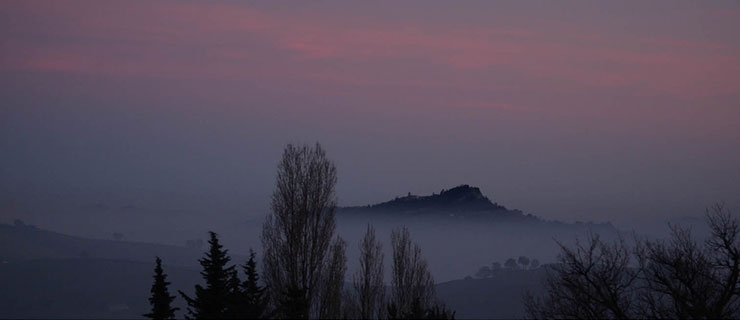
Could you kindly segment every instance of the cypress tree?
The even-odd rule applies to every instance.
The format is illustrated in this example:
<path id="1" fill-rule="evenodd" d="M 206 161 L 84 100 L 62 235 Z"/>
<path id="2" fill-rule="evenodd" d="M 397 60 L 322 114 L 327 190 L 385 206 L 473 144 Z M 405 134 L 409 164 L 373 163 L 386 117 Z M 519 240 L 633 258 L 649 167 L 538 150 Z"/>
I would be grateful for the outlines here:
<path id="1" fill-rule="evenodd" d="M 209 244 L 210 248 L 205 257 L 199 260 L 203 270 L 201 274 L 206 283 L 205 287 L 198 285 L 195 286 L 195 297 L 192 298 L 181 291 L 178 291 L 188 304 L 188 314 L 185 318 L 196 319 L 221 319 L 229 317 L 229 305 L 231 300 L 230 279 L 233 273 L 234 266 L 226 267 L 230 260 L 231 260 L 223 246 L 219 244 L 217 234 L 213 232 L 209 232 L 210 236 Z"/>
<path id="2" fill-rule="evenodd" d="M 154 282 L 151 288 L 151 297 L 148 299 L 152 307 L 151 312 L 143 315 L 145 317 L 156 320 L 165 319 L 175 319 L 175 312 L 179 308 L 172 308 L 171 304 L 175 297 L 176 296 L 170 296 L 168 289 L 169 282 L 166 281 L 167 275 L 165 274 L 161 265 L 161 259 L 156 256 L 156 262 L 154 278 Z"/>

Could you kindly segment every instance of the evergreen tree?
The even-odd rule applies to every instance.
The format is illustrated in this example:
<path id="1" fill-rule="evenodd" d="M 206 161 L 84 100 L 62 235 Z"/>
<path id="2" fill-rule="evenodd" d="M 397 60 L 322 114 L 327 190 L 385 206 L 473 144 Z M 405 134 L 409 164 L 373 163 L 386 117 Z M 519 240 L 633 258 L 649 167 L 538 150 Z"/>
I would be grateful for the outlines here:
<path id="1" fill-rule="evenodd" d="M 229 273 L 227 284 L 227 290 L 228 294 L 226 302 L 225 318 L 232 319 L 239 319 L 248 318 L 244 314 L 243 292 L 241 288 L 241 282 L 238 276 L 238 271 L 233 267 Z"/>
<path id="2" fill-rule="evenodd" d="M 246 279 L 241 285 L 242 304 L 243 308 L 241 314 L 241 318 L 258 319 L 266 316 L 267 298 L 265 292 L 265 288 L 259 285 L 259 276 L 256 269 L 255 252 L 250 249 L 250 257 L 243 267 Z"/>
<path id="3" fill-rule="evenodd" d="M 206 286 L 195 285 L 195 297 L 192 298 L 181 291 L 178 291 L 188 304 L 188 313 L 187 318 L 198 319 L 220 319 L 229 317 L 229 303 L 231 300 L 230 279 L 233 274 L 233 266 L 226 267 L 230 260 L 226 250 L 219 243 L 216 232 L 209 232 L 210 236 L 209 244 L 210 248 L 205 257 L 199 260 L 204 270 L 200 272 L 206 282 Z"/>
<path id="4" fill-rule="evenodd" d="M 175 297 L 176 296 L 170 296 L 168 289 L 169 282 L 166 281 L 167 275 L 165 274 L 161 265 L 161 259 L 157 256 L 156 262 L 154 278 L 154 282 L 151 288 L 151 297 L 148 299 L 152 307 L 151 312 L 143 315 L 145 317 L 156 320 L 165 319 L 175 319 L 175 311 L 180 308 L 172 308 L 171 304 Z"/>

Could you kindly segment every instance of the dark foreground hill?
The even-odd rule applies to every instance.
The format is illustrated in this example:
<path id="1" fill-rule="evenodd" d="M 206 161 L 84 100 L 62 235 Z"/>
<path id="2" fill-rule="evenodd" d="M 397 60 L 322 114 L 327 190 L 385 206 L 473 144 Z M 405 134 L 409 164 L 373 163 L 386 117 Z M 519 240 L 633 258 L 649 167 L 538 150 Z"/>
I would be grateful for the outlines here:
<path id="1" fill-rule="evenodd" d="M 468 278 L 463 280 L 454 280 L 438 284 L 436 288 L 438 296 L 450 307 L 456 311 L 456 319 L 508 319 L 523 318 L 525 314 L 522 296 L 527 291 L 536 294 L 542 293 L 541 283 L 546 273 L 545 266 L 530 270 L 518 270 L 502 269 L 494 272 L 489 278 L 477 279 Z"/>
<path id="2" fill-rule="evenodd" d="M 97 319 L 108 318 L 128 319 L 140 317 L 149 308 L 148 300 L 153 271 L 153 263 L 87 258 L 66 258 L 62 259 L 39 259 L 0 263 L 0 318 L 93 318 Z M 179 288 L 191 293 L 194 284 L 199 281 L 198 270 L 180 266 L 166 265 L 164 267 L 172 284 L 170 288 L 172 294 Z M 177 307 L 183 307 L 183 301 L 178 297 L 175 301 Z"/>

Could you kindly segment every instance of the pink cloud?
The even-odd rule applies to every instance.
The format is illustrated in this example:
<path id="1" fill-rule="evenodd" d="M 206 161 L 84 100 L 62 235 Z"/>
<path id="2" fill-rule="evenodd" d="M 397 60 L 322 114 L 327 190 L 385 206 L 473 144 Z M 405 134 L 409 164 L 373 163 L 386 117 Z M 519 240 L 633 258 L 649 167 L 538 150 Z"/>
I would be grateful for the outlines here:
<path id="1" fill-rule="evenodd" d="M 515 74 L 524 79 L 574 88 L 614 87 L 679 96 L 698 96 L 738 92 L 740 88 L 740 49 L 734 44 L 706 43 L 681 40 L 611 36 L 603 37 L 583 30 L 560 37 L 567 30 L 556 24 L 527 28 L 484 26 L 463 26 L 443 27 L 415 22 L 384 23 L 373 26 L 351 24 L 330 15 L 318 19 L 288 12 L 270 13 L 238 4 L 222 3 L 140 2 L 98 2 L 70 3 L 25 1 L 11 4 L 7 9 L 13 14 L 33 15 L 50 22 L 48 26 L 11 34 L 4 47 L 2 68 L 24 68 L 43 71 L 99 73 L 115 75 L 250 77 L 255 74 L 279 80 L 288 77 L 367 86 L 375 84 L 429 84 L 478 87 L 483 91 L 489 77 Z M 28 35 L 42 35 L 55 41 L 39 42 L 23 39 Z M 425 73 L 434 71 L 447 75 L 453 80 L 427 77 Z M 409 61 L 426 67 L 415 66 L 417 72 L 406 72 L 403 64 Z M 351 70 L 334 67 L 331 63 L 345 63 Z"/>
<path id="2" fill-rule="evenodd" d="M 461 102 L 453 103 L 453 105 L 461 107 L 476 108 L 487 108 L 500 109 L 522 111 L 533 111 L 537 109 L 529 107 L 524 106 L 498 102 L 493 102 L 471 101 L 463 101 Z"/>

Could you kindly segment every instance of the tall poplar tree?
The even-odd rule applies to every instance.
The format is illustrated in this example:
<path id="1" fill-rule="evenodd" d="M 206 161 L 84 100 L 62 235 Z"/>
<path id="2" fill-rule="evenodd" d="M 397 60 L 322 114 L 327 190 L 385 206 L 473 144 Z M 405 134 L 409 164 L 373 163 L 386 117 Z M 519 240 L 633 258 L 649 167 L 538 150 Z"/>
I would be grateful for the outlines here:
<path id="1" fill-rule="evenodd" d="M 336 202 L 334 190 L 337 180 L 336 168 L 318 143 L 313 148 L 307 145 L 295 146 L 290 144 L 285 147 L 282 159 L 278 166 L 276 188 L 272 196 L 271 209 L 263 226 L 262 238 L 263 250 L 263 275 L 278 317 L 291 318 L 301 318 L 327 316 L 327 303 L 334 305 L 338 302 L 328 298 L 326 290 L 333 290 L 337 287 L 323 285 L 338 279 L 344 279 L 344 269 L 341 262 L 344 252 L 329 253 L 333 242 L 338 250 L 345 250 L 341 240 L 334 236 Z M 329 294 L 340 299 L 341 295 Z"/>

